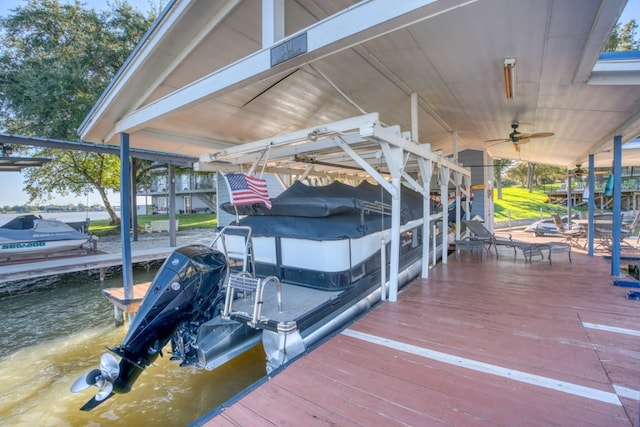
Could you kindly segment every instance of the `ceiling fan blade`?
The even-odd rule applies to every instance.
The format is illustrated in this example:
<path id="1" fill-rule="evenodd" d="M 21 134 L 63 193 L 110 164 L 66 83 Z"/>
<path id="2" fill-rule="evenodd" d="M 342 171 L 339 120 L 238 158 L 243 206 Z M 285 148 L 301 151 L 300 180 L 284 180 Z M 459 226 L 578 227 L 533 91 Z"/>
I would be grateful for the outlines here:
<path id="1" fill-rule="evenodd" d="M 524 144 L 528 143 L 529 141 L 529 139 L 527 138 L 520 138 L 515 144 L 517 145 Z"/>
<path id="2" fill-rule="evenodd" d="M 528 134 L 527 138 L 544 138 L 553 136 L 555 134 L 552 132 L 537 132 L 539 133 Z"/>
<path id="3" fill-rule="evenodd" d="M 483 142 L 504 142 L 511 141 L 511 139 L 509 138 L 503 138 L 499 139 L 486 140 Z"/>
<path id="4" fill-rule="evenodd" d="M 520 152 L 520 148 L 519 143 L 514 143 L 514 147 L 516 151 L 516 152 Z"/>

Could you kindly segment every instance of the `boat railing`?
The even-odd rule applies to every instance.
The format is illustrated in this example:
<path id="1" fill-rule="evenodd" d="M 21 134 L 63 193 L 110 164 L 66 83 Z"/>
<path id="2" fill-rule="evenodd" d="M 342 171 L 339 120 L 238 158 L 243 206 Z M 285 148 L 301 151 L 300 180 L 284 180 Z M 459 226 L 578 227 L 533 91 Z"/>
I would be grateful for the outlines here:
<path id="1" fill-rule="evenodd" d="M 252 233 L 251 227 L 246 226 L 226 225 L 220 232 L 211 243 L 210 246 L 222 251 L 225 256 L 227 263 L 230 267 L 235 264 L 241 264 L 241 271 L 250 273 L 255 278 L 255 266 L 253 254 Z M 238 243 L 238 239 L 242 239 L 242 243 Z M 229 239 L 236 239 L 233 242 Z"/>
<path id="2" fill-rule="evenodd" d="M 282 286 L 280 280 L 274 276 L 269 276 L 264 279 L 253 277 L 248 273 L 244 272 L 230 274 L 227 286 L 225 305 L 222 316 L 223 318 L 243 321 L 253 328 L 259 328 L 262 322 L 266 322 L 269 320 L 262 318 L 261 313 L 264 297 L 264 289 L 267 283 L 273 282 L 276 286 L 278 311 L 282 313 Z M 233 304 L 236 291 L 242 292 L 245 296 L 249 294 L 253 296 L 253 309 L 251 314 L 245 312 L 233 311 Z"/>
<path id="3" fill-rule="evenodd" d="M 392 215 L 391 205 L 378 201 L 372 202 L 362 201 L 362 209 L 361 211 L 363 215 L 366 213 L 379 213 L 385 215 Z"/>
<path id="4" fill-rule="evenodd" d="M 268 321 L 268 319 L 262 319 L 261 313 L 263 305 L 264 287 L 272 281 L 276 286 L 278 311 L 282 313 L 282 286 L 280 280 L 274 276 L 263 278 L 256 277 L 253 252 L 252 233 L 251 227 L 245 226 L 229 225 L 224 227 L 212 242 L 210 246 L 215 248 L 218 243 L 218 249 L 222 250 L 230 267 L 233 261 L 242 263 L 241 270 L 229 271 L 226 280 L 226 291 L 225 302 L 222 317 L 226 319 L 232 319 L 244 322 L 254 328 L 259 328 L 261 324 Z M 233 304 L 237 297 L 251 298 L 253 303 L 252 313 L 233 311 Z"/>

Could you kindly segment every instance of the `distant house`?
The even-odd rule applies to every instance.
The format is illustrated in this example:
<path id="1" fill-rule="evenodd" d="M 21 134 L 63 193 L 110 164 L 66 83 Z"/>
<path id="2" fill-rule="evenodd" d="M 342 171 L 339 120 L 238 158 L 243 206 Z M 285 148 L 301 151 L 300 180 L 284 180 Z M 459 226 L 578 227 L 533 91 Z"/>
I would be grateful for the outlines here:
<path id="1" fill-rule="evenodd" d="M 216 213 L 216 194 L 215 173 L 191 171 L 187 173 L 177 173 L 175 177 L 175 214 L 204 213 Z M 167 169 L 160 169 L 153 172 L 151 183 L 146 186 L 138 186 L 137 196 L 146 198 L 143 204 L 146 208 L 138 211 L 144 214 L 167 214 L 169 203 L 169 181 Z"/>

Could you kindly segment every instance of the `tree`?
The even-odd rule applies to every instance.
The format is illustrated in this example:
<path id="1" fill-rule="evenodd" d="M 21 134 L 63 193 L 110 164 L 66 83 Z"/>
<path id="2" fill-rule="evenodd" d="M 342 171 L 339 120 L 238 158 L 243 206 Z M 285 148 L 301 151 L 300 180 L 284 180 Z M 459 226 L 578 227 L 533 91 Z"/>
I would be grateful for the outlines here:
<path id="1" fill-rule="evenodd" d="M 527 184 L 529 193 L 533 193 L 534 185 L 537 185 L 537 173 L 536 175 L 537 167 L 538 165 L 530 162 L 528 165 Z"/>
<path id="2" fill-rule="evenodd" d="M 109 11 L 99 13 L 92 9 L 85 9 L 78 0 L 71 4 L 61 4 L 59 0 L 29 0 L 24 5 L 13 10 L 13 14 L 0 20 L 0 129 L 12 133 L 66 140 L 79 140 L 77 129 L 86 115 L 153 21 L 154 16 L 146 17 L 123 1 L 114 0 Z M 108 190 L 119 191 L 119 157 L 110 155 L 46 148 L 37 150 L 34 155 L 53 159 L 41 168 L 26 170 L 25 188 L 31 201 L 51 196 L 54 193 L 84 195 L 95 190 L 100 194 L 113 223 L 120 221 L 108 200 Z"/>
<path id="3" fill-rule="evenodd" d="M 638 23 L 633 19 L 623 25 L 617 23 L 610 35 L 604 49 L 606 51 L 619 51 L 640 50 L 640 37 L 637 36 Z"/>
<path id="4" fill-rule="evenodd" d="M 493 163 L 494 169 L 493 169 L 495 184 L 496 182 L 497 194 L 497 199 L 502 200 L 502 178 L 504 173 L 507 169 L 513 165 L 514 161 L 505 159 L 494 159 Z"/>

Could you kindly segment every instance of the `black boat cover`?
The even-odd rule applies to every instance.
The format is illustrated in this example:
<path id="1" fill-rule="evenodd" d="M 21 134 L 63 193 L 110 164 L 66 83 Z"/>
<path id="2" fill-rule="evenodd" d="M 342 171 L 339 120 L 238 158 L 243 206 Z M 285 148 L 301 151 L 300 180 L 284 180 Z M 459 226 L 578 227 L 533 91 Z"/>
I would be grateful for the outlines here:
<path id="1" fill-rule="evenodd" d="M 269 210 L 262 204 L 236 206 L 238 215 L 246 215 L 238 224 L 252 227 L 254 237 L 270 236 L 318 240 L 332 240 L 361 237 L 390 227 L 391 221 L 390 211 L 391 196 L 382 186 L 364 182 L 356 187 L 336 182 L 326 186 L 309 186 L 297 181 L 279 196 L 271 200 L 273 207 Z M 422 195 L 402 185 L 401 202 L 401 224 L 422 218 Z M 233 205 L 226 203 L 221 208 L 232 214 L 236 213 Z M 378 208 L 381 203 L 387 206 L 385 213 L 372 207 L 377 203 Z M 432 202 L 432 213 L 435 213 L 435 202 Z"/>

